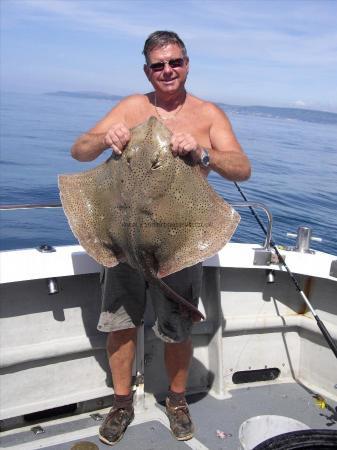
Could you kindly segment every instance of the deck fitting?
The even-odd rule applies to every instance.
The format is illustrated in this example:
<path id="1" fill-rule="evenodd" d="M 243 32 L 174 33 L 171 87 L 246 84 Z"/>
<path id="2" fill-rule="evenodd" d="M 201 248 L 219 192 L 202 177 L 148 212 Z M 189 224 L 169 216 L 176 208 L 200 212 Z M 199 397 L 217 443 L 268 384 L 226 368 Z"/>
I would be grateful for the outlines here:
<path id="1" fill-rule="evenodd" d="M 37 435 L 45 433 L 45 430 L 40 426 L 35 426 L 31 428 L 31 431 L 35 434 L 33 435 Z"/>
<path id="2" fill-rule="evenodd" d="M 103 420 L 103 416 L 101 414 L 97 413 L 92 413 L 94 414 L 90 414 L 90 417 L 95 421 L 101 421 Z"/>

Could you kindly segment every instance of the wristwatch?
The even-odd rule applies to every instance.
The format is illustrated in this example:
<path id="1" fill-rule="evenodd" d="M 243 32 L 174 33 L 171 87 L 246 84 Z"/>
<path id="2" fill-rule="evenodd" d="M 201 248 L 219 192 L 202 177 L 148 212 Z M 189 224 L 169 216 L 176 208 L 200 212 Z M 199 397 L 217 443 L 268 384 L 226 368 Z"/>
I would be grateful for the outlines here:
<path id="1" fill-rule="evenodd" d="M 201 166 L 205 168 L 209 167 L 210 163 L 210 159 L 208 150 L 206 148 L 202 148 L 202 150 L 199 163 L 200 163 Z"/>

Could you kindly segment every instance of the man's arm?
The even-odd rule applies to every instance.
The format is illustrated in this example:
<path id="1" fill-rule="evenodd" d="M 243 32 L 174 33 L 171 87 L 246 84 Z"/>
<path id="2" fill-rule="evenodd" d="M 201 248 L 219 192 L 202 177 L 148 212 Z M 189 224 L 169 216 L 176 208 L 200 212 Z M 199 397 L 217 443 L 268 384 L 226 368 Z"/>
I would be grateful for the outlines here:
<path id="1" fill-rule="evenodd" d="M 123 100 L 115 107 L 100 121 L 91 129 L 87 132 L 83 134 L 76 140 L 71 149 L 71 153 L 72 157 L 80 161 L 91 161 L 97 158 L 102 152 L 108 148 L 112 148 L 115 153 L 120 153 L 127 143 L 130 138 L 130 132 L 126 125 L 125 120 L 127 105 L 127 100 Z"/>
<path id="2" fill-rule="evenodd" d="M 210 168 L 218 173 L 222 176 L 231 181 L 245 181 L 251 176 L 251 166 L 248 158 L 242 149 L 234 134 L 230 123 L 224 112 L 214 105 L 211 105 L 212 123 L 210 129 L 210 139 L 212 147 L 209 152 L 210 156 Z"/>
<path id="3" fill-rule="evenodd" d="M 77 140 L 76 140 L 71 149 L 71 154 L 73 158 L 77 160 L 82 162 L 91 161 L 97 158 L 108 146 L 105 144 L 104 139 L 106 133 L 95 133 L 91 130 L 81 135 Z"/>

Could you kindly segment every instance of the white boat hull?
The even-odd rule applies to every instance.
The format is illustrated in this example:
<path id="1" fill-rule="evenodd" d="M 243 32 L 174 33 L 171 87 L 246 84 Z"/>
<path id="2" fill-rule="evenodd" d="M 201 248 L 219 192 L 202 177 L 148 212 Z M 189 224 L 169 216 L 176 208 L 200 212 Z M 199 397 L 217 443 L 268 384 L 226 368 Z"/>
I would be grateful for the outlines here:
<path id="1" fill-rule="evenodd" d="M 57 247 L 55 252 L 44 254 L 33 249 L 1 252 L 1 356 L 1 420 L 7 419 L 60 406 L 91 401 L 99 407 L 106 405 L 104 397 L 112 394 L 111 380 L 105 350 L 106 335 L 96 330 L 100 306 L 99 266 L 78 246 Z M 218 398 L 228 397 L 231 390 L 237 387 L 232 378 L 235 373 L 276 368 L 280 371 L 278 378 L 268 383 L 283 383 L 295 380 L 332 399 L 337 399 L 337 361 L 321 334 L 314 319 L 306 308 L 288 276 L 279 265 L 254 266 L 254 250 L 259 246 L 246 244 L 228 244 L 219 254 L 204 263 L 204 277 L 200 308 L 207 318 L 193 328 L 194 354 L 188 387 L 190 393 L 210 390 Z M 303 289 L 326 326 L 333 339 L 337 339 L 337 281 L 330 273 L 331 262 L 337 258 L 318 251 L 315 255 L 283 251 L 289 265 L 298 278 Z M 157 339 L 151 329 L 153 321 L 152 310 L 147 308 L 143 338 L 140 334 L 137 358 L 133 374 L 144 376 L 146 393 L 161 396 L 167 391 L 167 384 L 162 355 L 162 342 Z M 47 278 L 57 278 L 60 293 L 48 296 Z M 276 274 L 275 284 L 267 284 L 265 271 L 272 268 Z M 145 388 L 138 378 L 138 392 Z"/>

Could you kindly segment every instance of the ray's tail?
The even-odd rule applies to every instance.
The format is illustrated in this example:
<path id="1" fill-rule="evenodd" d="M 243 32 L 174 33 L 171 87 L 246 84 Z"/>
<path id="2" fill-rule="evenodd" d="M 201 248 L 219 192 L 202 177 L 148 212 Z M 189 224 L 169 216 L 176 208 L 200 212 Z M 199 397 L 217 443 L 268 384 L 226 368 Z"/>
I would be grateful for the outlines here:
<path id="1" fill-rule="evenodd" d="M 149 282 L 151 282 L 159 286 L 166 296 L 180 305 L 184 306 L 188 311 L 192 314 L 194 321 L 199 321 L 197 320 L 205 319 L 204 315 L 191 303 L 183 297 L 176 292 L 163 281 L 162 279 L 158 278 L 156 273 L 153 268 L 144 261 L 145 264 L 141 267 L 145 278 Z"/>
<path id="2" fill-rule="evenodd" d="M 183 297 L 181 296 L 168 286 L 165 282 L 160 279 L 156 277 L 154 281 L 156 281 L 159 285 L 165 294 L 171 299 L 177 303 L 182 305 L 187 308 L 190 312 L 193 312 L 196 317 L 200 320 L 201 319 L 205 319 L 204 315 L 192 304 L 187 300 Z"/>

